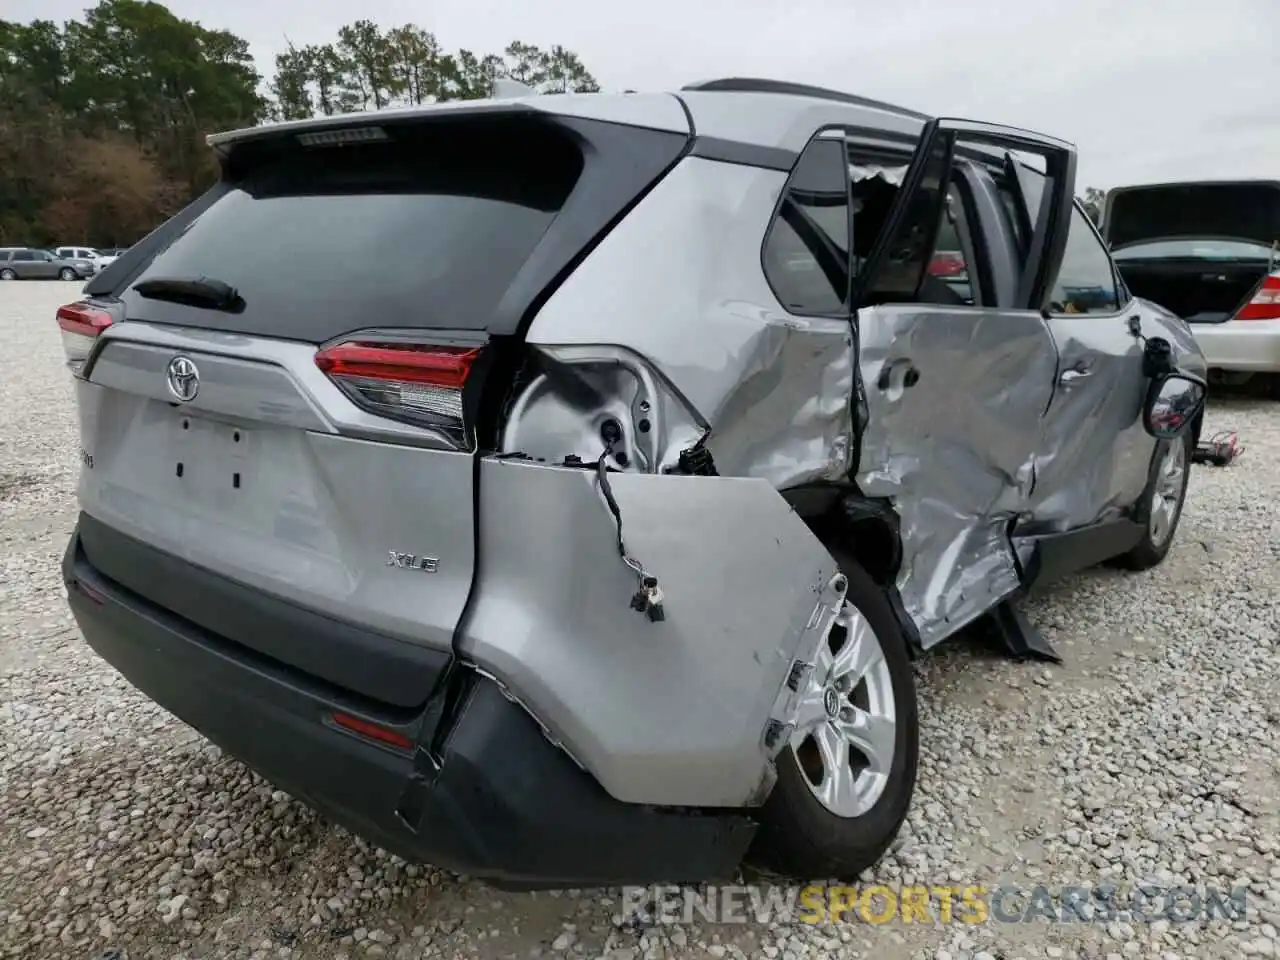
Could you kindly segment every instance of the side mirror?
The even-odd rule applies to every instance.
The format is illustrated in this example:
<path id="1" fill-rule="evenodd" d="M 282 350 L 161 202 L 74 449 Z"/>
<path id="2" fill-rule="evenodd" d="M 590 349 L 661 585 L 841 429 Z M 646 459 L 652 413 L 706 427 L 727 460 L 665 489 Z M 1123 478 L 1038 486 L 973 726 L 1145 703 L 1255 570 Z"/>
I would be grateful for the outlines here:
<path id="1" fill-rule="evenodd" d="M 1144 408 L 1144 426 L 1149 434 L 1158 439 L 1170 439 L 1180 436 L 1192 423 L 1203 407 L 1206 391 L 1204 382 L 1187 374 L 1169 373 L 1154 379 L 1149 390 Z"/>

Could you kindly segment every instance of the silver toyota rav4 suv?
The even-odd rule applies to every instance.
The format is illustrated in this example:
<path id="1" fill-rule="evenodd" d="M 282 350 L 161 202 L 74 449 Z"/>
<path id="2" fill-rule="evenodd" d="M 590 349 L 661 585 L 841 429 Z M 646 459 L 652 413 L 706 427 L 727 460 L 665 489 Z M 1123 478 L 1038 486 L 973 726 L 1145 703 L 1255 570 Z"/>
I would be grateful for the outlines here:
<path id="1" fill-rule="evenodd" d="M 81 514 L 63 564 L 70 605 L 88 643 L 144 693 L 287 791 L 388 850 L 515 888 L 731 877 L 742 863 L 802 877 L 853 876 L 881 857 L 907 814 L 917 773 L 918 724 L 911 658 L 952 636 L 999 635 L 1020 655 L 1054 655 L 1015 606 L 1032 583 L 1109 559 L 1139 570 L 1160 563 L 1175 534 L 1202 412 L 1204 361 L 1183 321 L 1129 294 L 1073 191 L 1075 153 L 1069 144 L 1018 129 L 941 119 L 831 91 L 760 80 L 719 80 L 664 94 L 576 95 L 461 103 L 280 124 L 210 137 L 223 169 L 219 184 L 104 270 L 57 317 L 78 396 L 82 438 Z"/>

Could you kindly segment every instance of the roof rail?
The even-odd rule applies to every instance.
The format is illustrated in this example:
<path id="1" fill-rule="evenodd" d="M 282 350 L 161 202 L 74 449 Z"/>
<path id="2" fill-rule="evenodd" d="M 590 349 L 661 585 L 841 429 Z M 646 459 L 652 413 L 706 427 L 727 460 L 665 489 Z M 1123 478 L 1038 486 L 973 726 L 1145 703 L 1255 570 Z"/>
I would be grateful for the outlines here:
<path id="1" fill-rule="evenodd" d="M 927 122 L 931 117 L 913 110 L 876 100 L 821 87 L 797 83 L 757 78 L 723 78 L 688 84 L 680 89 L 687 91 L 773 93 L 824 99 L 864 107 L 882 110 Z"/>

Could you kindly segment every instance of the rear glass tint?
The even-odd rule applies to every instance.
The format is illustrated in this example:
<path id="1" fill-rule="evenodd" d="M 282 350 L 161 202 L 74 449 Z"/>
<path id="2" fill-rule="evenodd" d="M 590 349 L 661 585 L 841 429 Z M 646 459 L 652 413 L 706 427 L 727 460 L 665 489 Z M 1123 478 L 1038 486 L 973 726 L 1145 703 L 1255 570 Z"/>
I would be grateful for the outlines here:
<path id="1" fill-rule="evenodd" d="M 181 233 L 133 280 L 208 277 L 234 286 L 245 304 L 242 314 L 234 315 L 146 299 L 131 291 L 125 295 L 130 317 L 317 342 L 359 328 L 402 327 L 482 329 L 572 190 L 582 170 L 582 155 L 562 131 L 517 117 L 474 121 L 447 121 L 386 128 L 391 141 L 302 148 L 291 138 L 244 150 L 249 169 L 233 176 L 228 191 Z"/>
<path id="2" fill-rule="evenodd" d="M 1250 260 L 1267 260 L 1275 256 L 1275 251 L 1269 247 L 1249 242 L 1191 238 L 1183 240 L 1157 241 L 1149 243 L 1138 243 L 1123 248 L 1114 254 L 1115 260 L 1140 259 L 1163 259 Z"/>

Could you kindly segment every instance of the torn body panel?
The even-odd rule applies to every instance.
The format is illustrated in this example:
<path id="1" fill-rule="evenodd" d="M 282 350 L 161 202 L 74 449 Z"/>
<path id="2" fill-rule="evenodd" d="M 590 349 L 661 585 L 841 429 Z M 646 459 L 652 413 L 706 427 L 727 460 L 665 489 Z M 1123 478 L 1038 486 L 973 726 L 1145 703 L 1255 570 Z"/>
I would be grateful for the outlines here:
<path id="1" fill-rule="evenodd" d="M 655 473 L 678 462 L 680 452 L 693 446 L 708 432 L 708 427 L 668 381 L 646 361 L 625 348 L 610 346 L 535 347 L 538 372 L 518 393 L 505 418 L 499 449 L 507 453 L 523 452 L 536 459 L 559 462 L 572 455 L 589 462 L 599 456 L 604 445 L 603 435 L 611 422 L 618 427 L 618 438 L 610 443 L 609 466 L 619 470 L 632 468 L 640 472 Z"/>
<path id="2" fill-rule="evenodd" d="M 633 468 L 656 472 L 671 466 L 693 423 L 710 427 L 707 445 L 721 475 L 762 478 L 779 489 L 817 481 L 842 479 L 850 468 L 854 368 L 852 332 L 846 319 L 792 316 L 783 310 L 760 269 L 761 246 L 786 176 L 780 172 L 692 157 L 684 159 L 566 280 L 535 317 L 526 340 L 555 362 L 518 397 L 509 415 L 503 450 L 555 462 L 569 453 L 591 462 L 601 454 L 598 421 L 610 411 L 629 413 L 623 432 L 641 435 L 636 397 L 648 377 L 673 399 L 662 437 L 649 441 L 651 458 Z M 584 377 L 597 383 L 598 404 L 568 398 Z M 590 371 L 570 378 L 569 370 Z"/>
<path id="3" fill-rule="evenodd" d="M 1051 400 L 1057 359 L 1053 341 L 1043 317 L 1031 311 L 939 307 L 913 304 L 866 308 L 858 311 L 859 363 L 868 416 L 859 443 L 858 487 L 866 496 L 889 498 L 900 517 L 903 560 L 896 583 L 905 609 L 915 624 L 924 648 L 932 647 L 1015 591 L 1019 585 L 1019 566 L 1008 536 L 1011 523 L 1028 511 L 1035 480 L 1033 455 L 1039 446 L 1042 415 Z"/>
<path id="4" fill-rule="evenodd" d="M 767 735 L 771 721 L 788 721 L 782 690 L 795 662 L 811 662 L 829 624 L 830 588 L 838 573 L 834 559 L 770 484 L 758 479 L 611 473 L 610 485 L 621 510 L 628 550 L 665 584 L 666 619 L 656 623 L 628 608 L 636 576 L 619 558 L 614 524 L 593 471 L 488 457 L 480 463 L 479 573 L 458 643 L 459 654 L 512 689 L 558 742 L 618 800 L 659 805 L 713 807 L 759 804 L 773 785 L 773 751 Z M 547 544 L 555 543 L 559 562 L 547 563 Z"/>

